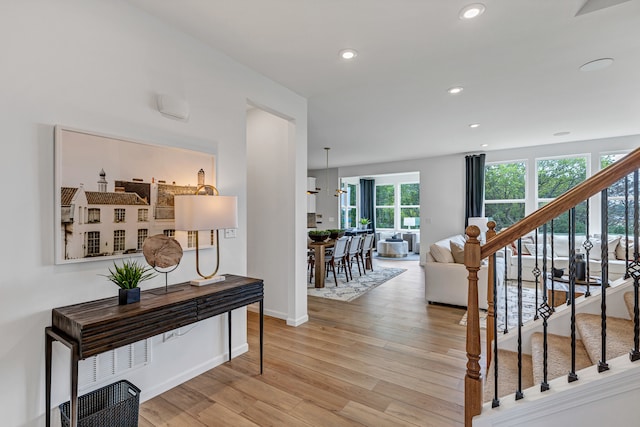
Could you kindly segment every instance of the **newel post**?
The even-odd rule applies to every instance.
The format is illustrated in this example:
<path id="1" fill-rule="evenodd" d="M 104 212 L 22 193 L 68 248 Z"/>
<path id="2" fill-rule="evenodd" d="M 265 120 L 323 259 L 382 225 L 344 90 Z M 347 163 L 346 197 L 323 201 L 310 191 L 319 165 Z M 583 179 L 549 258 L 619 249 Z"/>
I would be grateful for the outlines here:
<path id="1" fill-rule="evenodd" d="M 492 341 L 494 340 L 495 310 L 494 291 L 495 283 L 495 261 L 493 256 L 489 256 L 487 292 L 487 299 L 488 307 L 487 311 L 486 332 L 486 367 L 488 370 L 492 359 Z M 491 239 L 497 235 L 495 230 L 496 224 L 493 220 L 487 223 L 488 229 L 486 233 L 486 239 L 487 243 Z"/>
<path id="2" fill-rule="evenodd" d="M 480 364 L 481 346 L 478 299 L 478 273 L 481 262 L 481 248 L 478 238 L 480 231 L 478 227 L 473 225 L 466 228 L 466 233 L 469 237 L 464 248 L 464 262 L 468 272 L 467 328 L 466 333 L 467 369 L 465 377 L 465 427 L 471 427 L 473 417 L 481 413 L 482 399 L 482 377 Z"/>

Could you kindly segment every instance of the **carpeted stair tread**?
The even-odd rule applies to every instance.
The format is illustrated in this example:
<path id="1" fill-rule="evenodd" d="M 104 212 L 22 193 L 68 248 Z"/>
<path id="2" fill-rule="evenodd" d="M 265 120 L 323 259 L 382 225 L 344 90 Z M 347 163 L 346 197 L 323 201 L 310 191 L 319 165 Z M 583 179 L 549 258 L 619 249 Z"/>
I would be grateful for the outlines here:
<path id="1" fill-rule="evenodd" d="M 499 388 L 498 393 L 500 397 L 516 393 L 518 386 L 518 357 L 517 352 L 500 349 L 498 351 L 498 359 L 499 367 L 498 371 L 499 379 Z M 530 355 L 522 354 L 522 390 L 530 387 L 534 385 L 532 371 L 532 360 Z M 490 367 L 485 376 L 486 378 L 484 390 L 484 398 L 485 402 L 491 401 L 494 396 L 494 362 L 493 358 Z"/>
<path id="2" fill-rule="evenodd" d="M 627 308 L 627 310 L 631 319 L 633 319 L 634 315 L 634 293 L 635 292 L 631 291 L 629 292 L 625 292 L 624 295 L 624 301 Z"/>
<path id="3" fill-rule="evenodd" d="M 547 334 L 547 371 L 547 381 L 560 377 L 565 376 L 569 373 L 571 366 L 571 338 L 552 334 Z M 537 332 L 532 335 L 532 354 L 533 376 L 534 384 L 541 384 L 544 378 L 543 374 L 544 364 L 543 348 L 544 344 L 543 333 Z M 593 365 L 594 364 L 590 358 L 582 341 L 578 339 L 576 342 L 576 371 Z"/>
<path id="4" fill-rule="evenodd" d="M 612 359 L 628 353 L 633 347 L 634 328 L 631 320 L 608 316 L 606 323 L 606 338 L 607 346 L 606 359 Z M 601 316 L 587 313 L 580 313 L 576 315 L 576 328 L 591 359 L 595 363 L 601 359 Z"/>

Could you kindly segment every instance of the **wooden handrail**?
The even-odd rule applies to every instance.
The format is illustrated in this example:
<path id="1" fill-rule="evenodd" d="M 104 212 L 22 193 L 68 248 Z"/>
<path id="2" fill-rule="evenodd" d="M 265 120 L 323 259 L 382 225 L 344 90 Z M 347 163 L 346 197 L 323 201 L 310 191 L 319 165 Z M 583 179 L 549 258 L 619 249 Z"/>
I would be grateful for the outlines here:
<path id="1" fill-rule="evenodd" d="M 585 200 L 607 188 L 634 171 L 640 168 L 640 147 L 620 160 L 595 174 L 591 177 L 554 200 L 498 234 L 492 239 L 482 246 L 481 253 L 482 259 L 486 258 L 512 242 L 550 221 Z"/>
<path id="2" fill-rule="evenodd" d="M 468 271 L 468 292 L 467 307 L 468 319 L 466 335 L 467 371 L 465 378 L 465 427 L 471 427 L 473 417 L 481 413 L 483 376 L 480 370 L 480 338 L 478 292 L 478 273 L 481 259 L 489 258 L 489 269 L 493 270 L 492 255 L 512 242 L 543 225 L 582 202 L 608 188 L 621 179 L 640 168 L 640 147 L 614 164 L 600 171 L 554 200 L 498 234 L 492 233 L 488 236 L 486 244 L 481 246 L 477 238 L 480 232 L 477 226 L 468 226 L 465 233 L 470 237 L 465 245 L 465 265 Z M 492 332 L 493 318 L 490 318 L 487 325 L 492 330 L 487 330 L 487 360 L 491 361 L 491 350 L 490 343 L 494 338 Z M 493 317 L 494 301 L 489 296 L 489 315 Z M 493 275 L 490 273 L 491 284 L 488 289 L 492 296 Z M 491 231 L 496 224 L 492 224 Z"/>

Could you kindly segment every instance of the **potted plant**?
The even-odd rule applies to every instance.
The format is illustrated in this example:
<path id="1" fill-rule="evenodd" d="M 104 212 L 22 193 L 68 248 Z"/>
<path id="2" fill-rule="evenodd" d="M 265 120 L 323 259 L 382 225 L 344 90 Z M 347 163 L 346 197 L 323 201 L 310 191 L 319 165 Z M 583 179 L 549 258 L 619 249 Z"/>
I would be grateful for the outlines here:
<path id="1" fill-rule="evenodd" d="M 133 260 L 125 260 L 120 267 L 114 261 L 114 270 L 109 269 L 109 274 L 104 276 L 119 287 L 119 304 L 123 305 L 140 301 L 140 288 L 137 286 L 143 281 L 150 279 L 156 275 L 151 271 L 151 267 L 145 266 Z"/>
<path id="2" fill-rule="evenodd" d="M 359 222 L 361 230 L 362 229 L 367 229 L 369 225 L 372 222 L 367 218 L 360 218 L 358 222 Z"/>
<path id="3" fill-rule="evenodd" d="M 323 242 L 329 238 L 330 234 L 331 233 L 327 230 L 311 230 L 308 232 L 308 236 L 315 242 Z"/>
<path id="4" fill-rule="evenodd" d="M 326 231 L 328 231 L 330 232 L 329 239 L 335 240 L 336 239 L 344 236 L 345 234 L 345 230 L 343 229 L 330 229 Z"/>

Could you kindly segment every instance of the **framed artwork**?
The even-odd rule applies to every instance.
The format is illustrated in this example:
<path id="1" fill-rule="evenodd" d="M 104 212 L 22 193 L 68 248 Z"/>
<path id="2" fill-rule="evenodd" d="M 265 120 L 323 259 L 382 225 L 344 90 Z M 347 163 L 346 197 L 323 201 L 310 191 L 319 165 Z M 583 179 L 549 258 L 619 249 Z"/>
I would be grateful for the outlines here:
<path id="1" fill-rule="evenodd" d="M 60 126 L 55 126 L 54 172 L 55 208 L 55 258 L 57 264 L 129 257 L 142 254 L 142 246 L 145 238 L 158 234 L 175 237 L 184 249 L 195 248 L 195 232 L 176 231 L 174 225 L 174 195 L 179 194 L 194 194 L 199 184 L 215 185 L 215 158 L 213 154 L 134 141 Z M 200 247 L 213 243 L 213 238 L 199 234 Z"/>

